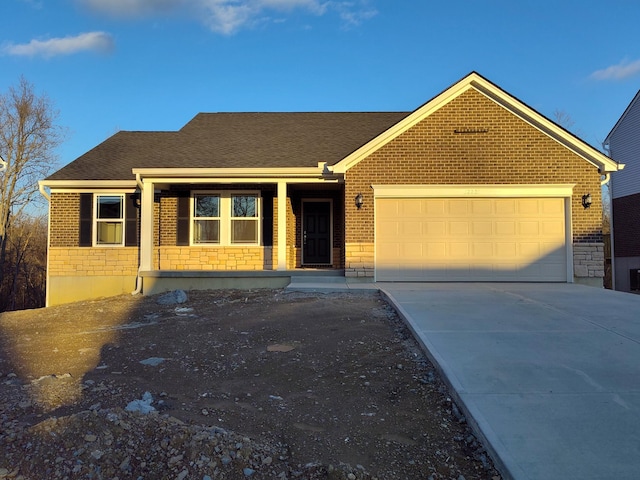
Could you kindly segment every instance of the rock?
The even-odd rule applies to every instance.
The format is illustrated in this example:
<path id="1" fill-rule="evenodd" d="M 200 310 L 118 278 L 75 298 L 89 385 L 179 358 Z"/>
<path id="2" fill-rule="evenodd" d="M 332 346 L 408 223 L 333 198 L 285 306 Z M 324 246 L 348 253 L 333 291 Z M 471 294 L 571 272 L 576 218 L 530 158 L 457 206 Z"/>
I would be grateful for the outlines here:
<path id="1" fill-rule="evenodd" d="M 155 303 L 162 305 L 168 305 L 181 304 L 186 302 L 188 298 L 186 293 L 182 290 L 175 290 L 159 296 Z"/>
<path id="2" fill-rule="evenodd" d="M 91 454 L 91 455 L 94 459 L 99 460 L 104 454 L 102 451 L 98 450 L 94 450 Z"/>
<path id="3" fill-rule="evenodd" d="M 149 392 L 145 392 L 141 400 L 135 400 L 129 403 L 125 408 L 126 411 L 134 412 L 138 412 L 143 414 L 147 414 L 156 410 L 151 404 L 153 402 L 153 398 Z"/>
<path id="4" fill-rule="evenodd" d="M 188 473 L 188 470 L 184 469 L 176 478 L 176 480 L 183 480 L 187 477 Z"/>
<path id="5" fill-rule="evenodd" d="M 256 471 L 250 468 L 245 468 L 244 467 L 243 472 L 246 477 L 248 477 L 252 476 L 255 472 Z"/>
<path id="6" fill-rule="evenodd" d="M 84 436 L 84 440 L 87 442 L 94 442 L 97 440 L 97 436 L 93 434 L 88 434 Z"/>
<path id="7" fill-rule="evenodd" d="M 275 345 L 271 345 L 267 346 L 267 351 L 270 352 L 281 352 L 286 353 L 291 351 L 295 349 L 295 346 L 291 345 L 281 344 L 273 344 Z"/>
<path id="8" fill-rule="evenodd" d="M 150 357 L 148 358 L 139 362 L 139 363 L 144 365 L 151 366 L 157 366 L 164 362 L 166 360 L 165 358 L 157 357 Z"/>

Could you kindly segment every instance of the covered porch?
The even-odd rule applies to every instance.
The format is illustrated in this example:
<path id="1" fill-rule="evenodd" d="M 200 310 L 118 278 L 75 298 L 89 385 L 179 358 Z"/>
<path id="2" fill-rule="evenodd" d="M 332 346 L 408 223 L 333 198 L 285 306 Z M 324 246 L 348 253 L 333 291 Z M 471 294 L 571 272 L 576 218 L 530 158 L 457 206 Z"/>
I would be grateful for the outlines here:
<path id="1" fill-rule="evenodd" d="M 136 290 L 148 295 L 174 289 L 249 288 L 281 288 L 289 284 L 294 275 L 317 275 L 344 276 L 344 185 L 342 177 L 335 175 L 322 163 L 316 168 L 292 169 L 286 168 L 255 171 L 218 169 L 182 169 L 174 171 L 147 169 L 133 169 L 140 192 L 139 235 L 139 267 Z"/>

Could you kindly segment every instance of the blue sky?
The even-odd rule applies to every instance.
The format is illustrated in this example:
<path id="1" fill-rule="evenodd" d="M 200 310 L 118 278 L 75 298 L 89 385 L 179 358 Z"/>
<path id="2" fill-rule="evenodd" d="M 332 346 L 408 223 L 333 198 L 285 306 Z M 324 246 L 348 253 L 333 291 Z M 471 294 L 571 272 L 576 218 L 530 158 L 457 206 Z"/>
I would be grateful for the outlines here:
<path id="1" fill-rule="evenodd" d="M 60 112 L 59 123 L 70 131 L 67 140 L 58 150 L 61 167 L 119 130 L 177 130 L 198 112 L 261 111 L 411 111 L 473 70 L 553 120 L 556 110 L 569 115 L 575 124 L 569 128 L 593 146 L 599 146 L 640 87 L 640 43 L 637 32 L 640 15 L 640 2 L 632 1 L 427 0 L 4 0 L 0 1 L 0 91 L 4 92 L 23 75 L 41 93 L 47 93 Z"/>

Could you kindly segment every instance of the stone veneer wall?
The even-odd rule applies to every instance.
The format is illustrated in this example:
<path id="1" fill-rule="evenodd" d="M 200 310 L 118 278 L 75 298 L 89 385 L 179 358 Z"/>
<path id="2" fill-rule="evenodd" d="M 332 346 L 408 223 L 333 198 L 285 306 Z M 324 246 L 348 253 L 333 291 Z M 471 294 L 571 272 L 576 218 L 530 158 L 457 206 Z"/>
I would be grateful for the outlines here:
<path id="1" fill-rule="evenodd" d="M 273 270 L 277 254 L 272 247 L 207 247 L 185 246 L 171 246 L 155 248 L 155 268 L 161 270 L 203 270 L 207 271 L 228 270 L 245 270 L 249 271 L 266 270 Z"/>
<path id="2" fill-rule="evenodd" d="M 577 278 L 604 278 L 604 243 L 578 243 L 573 245 L 574 276 Z"/>

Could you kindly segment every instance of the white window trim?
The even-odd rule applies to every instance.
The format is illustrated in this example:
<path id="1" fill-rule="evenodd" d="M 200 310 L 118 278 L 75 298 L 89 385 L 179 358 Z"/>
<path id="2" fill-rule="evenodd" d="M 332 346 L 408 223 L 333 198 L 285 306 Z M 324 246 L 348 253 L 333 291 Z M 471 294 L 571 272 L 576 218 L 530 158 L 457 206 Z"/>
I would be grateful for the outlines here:
<path id="1" fill-rule="evenodd" d="M 125 196 L 126 194 L 121 191 L 113 192 L 106 192 L 94 193 L 93 197 L 92 228 L 92 242 L 94 247 L 105 248 L 119 248 L 125 246 L 126 232 L 126 203 Z M 113 222 L 118 220 L 116 219 L 106 219 L 102 220 L 98 219 L 98 201 L 99 197 L 120 197 L 122 202 L 122 218 L 119 220 L 122 224 L 122 237 L 120 243 L 98 243 L 98 224 L 104 222 Z"/>
<path id="2" fill-rule="evenodd" d="M 225 247 L 250 247 L 262 245 L 262 198 L 259 190 L 196 190 L 191 192 L 190 198 L 189 245 L 195 247 L 204 247 L 208 248 Z M 196 195 L 218 195 L 220 199 L 220 215 L 219 219 L 220 223 L 220 239 L 219 243 L 198 243 L 194 242 L 194 221 L 199 217 L 195 217 L 195 199 Z M 236 219 L 245 219 L 245 217 L 232 217 L 232 195 L 252 195 L 256 197 L 256 216 L 254 221 L 257 222 L 257 242 L 247 243 L 231 243 L 232 220 Z"/>

